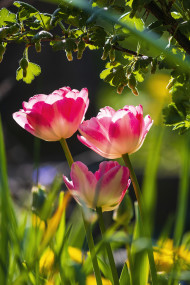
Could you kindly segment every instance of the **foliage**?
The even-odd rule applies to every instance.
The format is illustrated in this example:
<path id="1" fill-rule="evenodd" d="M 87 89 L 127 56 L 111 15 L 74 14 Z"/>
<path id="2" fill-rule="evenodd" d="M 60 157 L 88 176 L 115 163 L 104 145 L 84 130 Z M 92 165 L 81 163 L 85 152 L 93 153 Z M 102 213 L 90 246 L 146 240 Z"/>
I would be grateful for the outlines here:
<path id="1" fill-rule="evenodd" d="M 57 9 L 52 14 L 42 13 L 33 6 L 21 1 L 16 1 L 13 3 L 18 9 L 16 15 L 5 8 L 0 9 L 0 60 L 2 61 L 4 54 L 8 44 L 15 42 L 19 44 L 24 43 L 27 50 L 34 46 L 37 52 L 41 52 L 41 43 L 44 42 L 52 46 L 53 51 L 64 50 L 69 61 L 73 60 L 73 52 L 77 52 L 77 58 L 81 59 L 86 48 L 92 49 L 101 49 L 103 52 L 101 59 L 109 61 L 105 64 L 106 69 L 100 74 L 100 78 L 111 85 L 116 87 L 120 95 L 126 86 L 131 89 L 134 94 L 138 95 L 137 85 L 143 81 L 147 73 L 154 73 L 158 70 L 163 69 L 168 70 L 171 74 L 171 79 L 168 85 L 172 98 L 172 103 L 164 109 L 165 124 L 177 129 L 182 133 L 189 129 L 190 124 L 189 119 L 190 115 L 189 104 L 190 89 L 189 78 L 190 69 L 188 64 L 190 52 L 189 30 L 190 24 L 190 9 L 188 0 L 171 1 L 169 0 L 162 1 L 120 0 L 98 0 L 90 1 L 90 5 L 83 1 L 73 1 L 61 0 Z M 30 62 L 27 57 L 28 65 L 23 69 L 21 60 L 16 76 L 17 80 L 22 80 L 27 83 L 31 83 L 33 79 L 41 73 L 40 67 Z M 60 27 L 59 35 L 57 32 L 56 26 Z"/>

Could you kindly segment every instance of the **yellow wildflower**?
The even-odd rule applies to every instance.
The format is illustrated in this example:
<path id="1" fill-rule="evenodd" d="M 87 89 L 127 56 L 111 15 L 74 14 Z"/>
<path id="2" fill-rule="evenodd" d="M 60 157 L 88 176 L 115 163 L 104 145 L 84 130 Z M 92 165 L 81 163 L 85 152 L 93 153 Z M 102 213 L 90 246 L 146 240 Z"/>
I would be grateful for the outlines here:
<path id="1" fill-rule="evenodd" d="M 157 271 L 164 272 L 169 272 L 172 268 L 174 266 L 174 262 L 178 262 L 180 266 L 181 270 L 187 270 L 190 266 L 190 251 L 183 245 L 177 248 L 175 248 L 173 244 L 173 240 L 169 239 L 165 241 L 159 242 L 157 247 L 154 247 L 154 258 L 157 269 Z"/>
<path id="2" fill-rule="evenodd" d="M 77 263 L 83 263 L 85 257 L 83 253 L 80 249 L 73 247 L 69 246 L 68 248 L 68 252 L 71 259 Z"/>
<path id="3" fill-rule="evenodd" d="M 41 273 L 46 274 L 50 273 L 53 267 L 55 260 L 55 256 L 53 251 L 49 248 L 47 248 L 42 255 L 40 259 L 39 265 L 40 271 Z"/>
<path id="4" fill-rule="evenodd" d="M 88 277 L 87 275 L 86 281 L 86 285 L 97 285 L 95 276 L 93 275 L 89 275 Z M 112 285 L 111 281 L 102 277 L 101 280 L 102 278 L 102 285 Z"/>

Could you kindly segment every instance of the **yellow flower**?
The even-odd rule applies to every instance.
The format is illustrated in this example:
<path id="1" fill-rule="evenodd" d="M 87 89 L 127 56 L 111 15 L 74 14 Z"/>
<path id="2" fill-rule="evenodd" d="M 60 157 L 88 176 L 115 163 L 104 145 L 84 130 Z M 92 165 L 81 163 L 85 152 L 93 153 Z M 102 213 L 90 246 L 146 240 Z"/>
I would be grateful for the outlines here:
<path id="1" fill-rule="evenodd" d="M 170 76 L 167 74 L 153 74 L 155 75 L 150 75 L 152 76 L 148 79 L 147 84 L 148 89 L 151 95 L 156 98 L 160 101 L 161 101 L 169 95 L 169 91 L 167 88 L 168 83 L 170 79 Z"/>
<path id="2" fill-rule="evenodd" d="M 39 265 L 40 271 L 41 273 L 46 274 L 50 273 L 52 270 L 55 260 L 55 256 L 53 251 L 49 248 L 47 248 L 44 252 L 40 259 Z"/>
<path id="3" fill-rule="evenodd" d="M 70 246 L 68 248 L 68 252 L 71 259 L 77 263 L 83 263 L 85 257 L 83 253 L 80 249 Z"/>
<path id="4" fill-rule="evenodd" d="M 177 261 L 182 271 L 183 270 L 187 270 L 190 266 L 190 251 L 183 245 L 177 248 L 175 248 L 173 244 L 173 240 L 169 239 L 165 240 L 167 241 L 159 241 L 158 246 L 154 248 L 154 258 L 157 269 L 157 271 L 162 272 L 169 272 L 172 268 L 174 264 L 174 261 Z"/>
<path id="5" fill-rule="evenodd" d="M 87 275 L 86 281 L 86 285 L 96 285 L 96 283 L 97 285 L 96 280 L 94 275 L 89 275 L 88 277 Z M 102 285 L 112 285 L 111 281 L 102 277 L 101 280 L 102 278 Z"/>

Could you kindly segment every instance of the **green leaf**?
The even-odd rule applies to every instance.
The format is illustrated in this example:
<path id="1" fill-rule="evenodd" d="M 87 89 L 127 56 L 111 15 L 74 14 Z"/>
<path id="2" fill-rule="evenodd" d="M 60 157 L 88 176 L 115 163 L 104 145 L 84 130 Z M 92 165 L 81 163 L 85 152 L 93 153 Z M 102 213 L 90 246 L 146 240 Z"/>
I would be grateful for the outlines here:
<path id="1" fill-rule="evenodd" d="M 29 62 L 28 65 L 26 77 L 23 77 L 23 70 L 19 67 L 17 70 L 16 74 L 16 78 L 18 81 L 22 79 L 25 83 L 29 84 L 33 81 L 35 77 L 39 75 L 41 73 L 41 69 L 39 65 L 35 64 L 36 63 Z"/>
<path id="2" fill-rule="evenodd" d="M 22 8 L 26 11 L 31 14 L 37 13 L 39 12 L 36 8 L 29 4 L 21 1 L 16 1 L 13 3 L 16 7 L 21 8 Z"/>
<path id="3" fill-rule="evenodd" d="M 40 21 L 41 27 L 47 30 L 51 28 L 50 22 L 51 20 L 51 14 L 45 13 L 37 13 L 39 14 L 35 14 L 35 18 Z"/>
<path id="4" fill-rule="evenodd" d="M 123 65 L 119 64 L 113 65 L 115 66 L 107 65 L 106 65 L 108 68 L 102 71 L 100 75 L 100 78 L 104 80 L 106 82 L 113 86 L 119 86 L 121 84 L 126 85 L 127 83 L 127 81 L 124 68 Z"/>
<path id="5" fill-rule="evenodd" d="M 16 1 L 15 0 L 14 5 L 19 8 L 18 18 L 22 21 L 26 20 L 31 17 L 40 12 L 34 7 L 24 2 L 20 1 Z"/>
<path id="6" fill-rule="evenodd" d="M 64 50 L 65 48 L 65 42 L 63 42 L 60 38 L 60 41 L 51 41 L 50 44 L 52 47 L 54 52 L 55 51 Z"/>
<path id="7" fill-rule="evenodd" d="M 50 33 L 46 31 L 41 31 L 36 34 L 35 35 L 32 39 L 32 42 L 36 42 L 42 39 L 42 38 L 49 39 L 53 38 L 53 35 Z"/>
<path id="8" fill-rule="evenodd" d="M 125 263 L 122 270 L 120 277 L 119 282 L 120 285 L 130 285 L 130 278 L 128 268 L 126 263 Z"/>
<path id="9" fill-rule="evenodd" d="M 131 20 L 130 15 L 130 14 L 128 11 L 127 13 L 123 15 L 118 19 L 124 24 L 126 24 L 133 28 L 135 28 L 140 31 L 143 31 L 144 29 L 144 24 L 143 20 L 134 16 Z M 129 33 L 129 32 L 126 28 L 122 28 L 122 31 L 125 33 Z M 116 27 L 116 29 L 120 28 L 121 26 L 117 24 Z"/>
<path id="10" fill-rule="evenodd" d="M 16 23 L 16 15 L 13 13 L 9 12 L 6 8 L 2 8 L 0 11 L 0 28 L 1 26 L 5 26 L 9 23 L 6 22 Z"/>
<path id="11" fill-rule="evenodd" d="M 183 18 L 182 17 L 182 15 L 178 12 L 174 11 L 176 12 L 171 12 L 171 16 L 175 19 Z"/>
<path id="12" fill-rule="evenodd" d="M 93 26 L 95 27 L 90 28 L 88 32 L 89 32 L 89 41 L 90 41 L 92 45 L 99 47 L 103 47 L 105 45 L 105 41 L 106 35 L 107 35 L 105 31 L 102 27 L 98 26 Z"/>
<path id="13" fill-rule="evenodd" d="M 180 122 L 183 122 L 185 119 L 185 117 L 180 113 L 179 112 L 175 104 L 176 103 L 172 103 L 170 104 L 166 107 L 163 109 L 164 123 L 169 126 L 175 125 L 176 124 Z"/>
<path id="14" fill-rule="evenodd" d="M 143 237 L 143 226 L 139 210 L 138 205 L 139 204 L 135 203 L 135 207 L 136 219 L 133 237 L 133 242 L 131 247 L 131 251 L 133 262 L 133 263 L 135 270 L 133 277 L 134 279 L 134 284 L 147 285 L 149 269 L 149 265 L 147 251 L 146 249 L 148 246 L 149 241 L 144 238 Z"/>

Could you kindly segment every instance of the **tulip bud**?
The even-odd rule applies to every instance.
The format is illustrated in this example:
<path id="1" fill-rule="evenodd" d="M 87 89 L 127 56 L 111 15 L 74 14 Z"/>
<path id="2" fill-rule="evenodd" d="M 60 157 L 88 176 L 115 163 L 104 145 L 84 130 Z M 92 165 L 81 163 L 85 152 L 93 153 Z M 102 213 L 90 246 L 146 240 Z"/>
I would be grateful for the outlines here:
<path id="1" fill-rule="evenodd" d="M 44 204 L 46 200 L 47 195 L 45 191 L 45 187 L 44 187 L 40 185 L 36 186 L 35 185 L 32 189 L 32 211 L 41 218 L 41 214 L 42 214 L 41 212 L 43 208 Z"/>
<path id="2" fill-rule="evenodd" d="M 109 58 L 111 62 L 114 62 L 115 60 L 115 51 L 112 47 L 109 52 Z"/>
<path id="3" fill-rule="evenodd" d="M 111 45 L 109 41 L 108 43 L 105 44 L 103 52 L 101 59 L 104 60 L 106 60 L 108 56 L 111 49 Z"/>
<path id="4" fill-rule="evenodd" d="M 78 44 L 78 48 L 77 59 L 81 59 L 84 51 L 85 49 L 85 42 L 81 39 Z"/>

